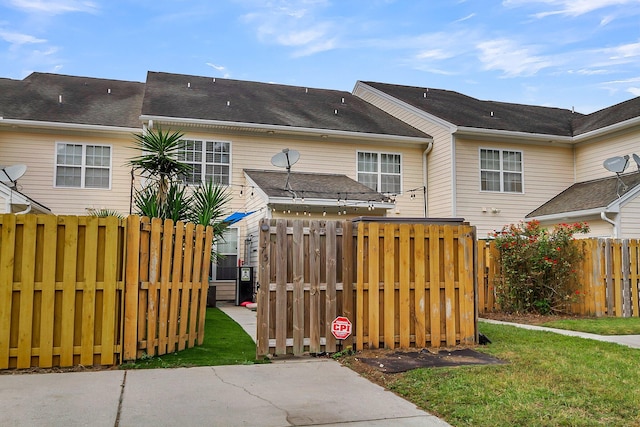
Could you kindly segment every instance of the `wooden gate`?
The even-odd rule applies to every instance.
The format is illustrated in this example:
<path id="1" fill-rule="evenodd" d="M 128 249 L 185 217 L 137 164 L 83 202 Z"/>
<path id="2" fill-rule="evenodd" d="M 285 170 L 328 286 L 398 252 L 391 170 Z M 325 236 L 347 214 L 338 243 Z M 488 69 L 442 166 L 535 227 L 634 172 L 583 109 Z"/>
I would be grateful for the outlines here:
<path id="1" fill-rule="evenodd" d="M 342 345 L 354 345 L 358 348 L 403 348 L 476 343 L 477 321 L 475 254 L 475 227 L 459 223 L 400 222 L 383 218 L 375 221 L 361 220 L 356 227 L 351 221 L 309 221 L 265 220 L 261 221 L 258 303 L 257 355 L 335 352 Z M 343 342 L 336 342 L 330 331 L 330 323 L 338 315 L 347 317 L 353 322 L 355 334 Z"/>

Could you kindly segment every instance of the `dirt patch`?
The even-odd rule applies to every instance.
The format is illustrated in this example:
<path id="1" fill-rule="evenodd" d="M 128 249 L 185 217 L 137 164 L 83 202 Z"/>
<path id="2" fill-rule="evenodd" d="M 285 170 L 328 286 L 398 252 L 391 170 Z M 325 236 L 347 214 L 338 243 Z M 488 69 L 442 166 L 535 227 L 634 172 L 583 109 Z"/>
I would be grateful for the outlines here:
<path id="1" fill-rule="evenodd" d="M 38 368 L 16 369 L 10 369 L 0 370 L 0 375 L 15 375 L 34 374 L 57 373 L 82 372 L 89 372 L 109 370 L 118 370 L 119 366 L 104 366 L 100 365 L 92 366 L 87 366 L 79 365 L 71 367 Z"/>
<path id="2" fill-rule="evenodd" d="M 375 357 L 360 357 L 359 361 L 376 369 L 384 373 L 394 373 L 405 372 L 412 369 L 421 368 L 454 367 L 454 366 L 471 365 L 501 364 L 505 362 L 487 355 L 468 348 L 463 349 L 445 350 L 433 350 L 425 349 L 414 351 L 396 351 L 391 353 L 381 354 L 376 354 Z"/>

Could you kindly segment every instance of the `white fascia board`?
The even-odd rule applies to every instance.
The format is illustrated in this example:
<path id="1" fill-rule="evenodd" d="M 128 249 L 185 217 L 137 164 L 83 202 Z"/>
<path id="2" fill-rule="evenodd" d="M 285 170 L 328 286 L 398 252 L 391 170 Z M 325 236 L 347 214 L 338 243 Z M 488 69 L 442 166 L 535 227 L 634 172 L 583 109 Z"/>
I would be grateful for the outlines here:
<path id="1" fill-rule="evenodd" d="M 626 128 L 635 126 L 640 124 L 640 117 L 635 117 L 630 119 L 588 132 L 576 136 L 572 139 L 576 142 L 581 142 L 585 140 L 606 134 L 615 132 Z"/>
<path id="2" fill-rule="evenodd" d="M 15 119 L 5 119 L 0 117 L 0 125 L 6 125 L 24 127 L 42 128 L 68 130 L 91 131 L 127 133 L 128 134 L 142 131 L 142 127 L 138 128 L 119 127 L 100 125 L 92 125 L 72 123 L 38 121 Z"/>
<path id="3" fill-rule="evenodd" d="M 457 126 L 454 124 L 435 116 L 396 98 L 391 95 L 370 86 L 358 80 L 352 92 L 355 96 L 359 96 L 355 93 L 361 90 L 370 92 L 386 101 L 406 110 L 417 116 L 427 120 L 435 124 L 448 129 L 452 133 L 457 130 Z"/>
<path id="4" fill-rule="evenodd" d="M 574 211 L 554 214 L 525 218 L 525 221 L 537 220 L 543 222 L 560 222 L 573 219 L 576 219 L 593 216 L 600 216 L 601 212 L 610 213 L 619 213 L 619 209 L 610 209 L 607 207 L 602 207 L 593 209 Z"/>
<path id="5" fill-rule="evenodd" d="M 330 129 L 310 128 L 242 122 L 234 122 L 214 120 L 183 118 L 144 115 L 139 118 L 147 123 L 150 120 L 161 122 L 167 122 L 188 125 L 197 125 L 215 127 L 222 127 L 244 129 L 248 129 L 265 132 L 271 131 L 283 134 L 289 134 L 310 135 L 319 137 L 323 135 L 334 137 L 353 139 L 364 139 L 375 141 L 393 142 L 424 145 L 434 141 L 429 137 L 410 137 L 406 136 L 378 134 L 359 132 L 345 131 Z"/>
<path id="6" fill-rule="evenodd" d="M 267 200 L 270 205 L 289 205 L 312 206 L 318 206 L 325 207 L 336 206 L 336 199 L 325 199 L 305 198 L 303 203 L 299 198 L 295 203 L 291 197 L 272 197 Z M 368 206 L 373 206 L 374 208 L 389 209 L 396 207 L 394 203 L 384 202 L 379 202 L 375 201 L 371 202 L 360 200 L 347 200 L 347 207 Z"/>
<path id="7" fill-rule="evenodd" d="M 537 142 L 552 143 L 558 143 L 571 144 L 575 141 L 572 137 L 543 134 L 539 134 L 523 132 L 492 129 L 486 129 L 471 127 L 458 127 L 456 133 L 457 135 L 464 136 L 470 136 L 498 138 L 532 140 Z"/>

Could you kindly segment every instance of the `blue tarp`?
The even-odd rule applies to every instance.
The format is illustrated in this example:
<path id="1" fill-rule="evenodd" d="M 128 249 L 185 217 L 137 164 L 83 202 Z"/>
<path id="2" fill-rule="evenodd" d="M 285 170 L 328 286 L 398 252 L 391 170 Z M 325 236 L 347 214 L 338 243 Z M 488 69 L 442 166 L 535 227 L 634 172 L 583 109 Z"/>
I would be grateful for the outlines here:
<path id="1" fill-rule="evenodd" d="M 228 222 L 230 226 L 231 225 L 241 220 L 247 216 L 255 212 L 256 211 L 251 211 L 249 212 L 235 212 L 230 215 L 223 220 L 223 222 Z"/>

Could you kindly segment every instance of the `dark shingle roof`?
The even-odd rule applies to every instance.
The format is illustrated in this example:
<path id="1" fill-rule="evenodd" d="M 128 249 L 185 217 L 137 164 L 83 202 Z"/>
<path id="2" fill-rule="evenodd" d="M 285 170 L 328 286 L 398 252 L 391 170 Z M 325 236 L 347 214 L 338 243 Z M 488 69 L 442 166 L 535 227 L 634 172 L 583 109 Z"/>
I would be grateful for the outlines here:
<path id="1" fill-rule="evenodd" d="M 452 91 L 410 86 L 404 86 L 373 82 L 362 82 L 365 84 L 390 95 L 406 103 L 451 123 L 458 126 L 532 133 L 566 136 L 572 136 L 571 120 L 582 115 L 565 109 L 554 108 L 480 100 Z"/>
<path id="2" fill-rule="evenodd" d="M 264 83 L 155 72 L 149 72 L 147 76 L 146 92 L 142 111 L 143 115 L 210 120 L 229 122 L 287 126 L 299 128 L 322 129 L 388 135 L 427 138 L 427 135 L 348 92 Z"/>
<path id="3" fill-rule="evenodd" d="M 347 201 L 365 201 L 384 202 L 388 200 L 386 196 L 372 190 L 368 187 L 344 175 L 296 172 L 291 172 L 289 179 L 290 187 L 298 197 L 325 199 L 339 199 Z M 292 197 L 291 193 L 285 188 L 287 177 L 287 172 L 277 171 L 244 169 L 244 172 L 270 197 Z"/>
<path id="4" fill-rule="evenodd" d="M 640 96 L 632 99 L 612 106 L 582 117 L 578 118 L 574 121 L 574 129 L 575 135 L 578 135 L 602 128 L 634 118 L 640 117 Z"/>
<path id="5" fill-rule="evenodd" d="M 640 185 L 640 172 L 628 173 L 630 174 L 621 175 L 621 179 L 628 188 L 623 194 L 622 188 L 618 187 L 619 183 L 616 176 L 598 179 L 574 184 L 526 216 L 527 218 L 602 208 L 606 207 L 618 199 L 618 192 L 622 195 L 638 185 Z"/>
<path id="6" fill-rule="evenodd" d="M 138 128 L 142 125 L 139 119 L 144 91 L 144 83 L 40 73 L 33 73 L 23 80 L 0 79 L 0 116 L 6 119 L 16 119 L 38 121 L 109 126 Z M 62 103 L 58 102 L 62 95 Z"/>

